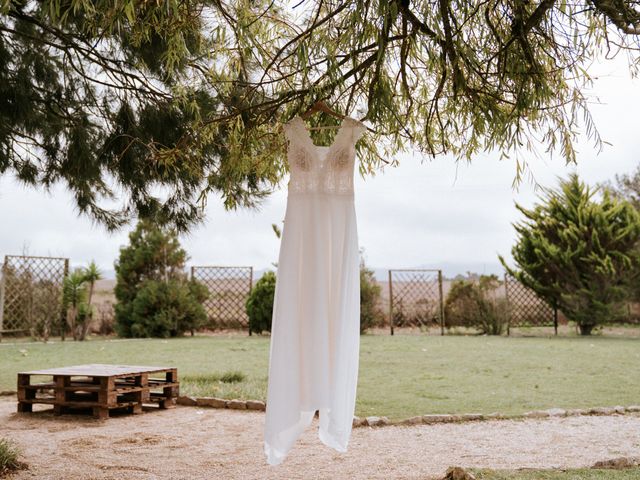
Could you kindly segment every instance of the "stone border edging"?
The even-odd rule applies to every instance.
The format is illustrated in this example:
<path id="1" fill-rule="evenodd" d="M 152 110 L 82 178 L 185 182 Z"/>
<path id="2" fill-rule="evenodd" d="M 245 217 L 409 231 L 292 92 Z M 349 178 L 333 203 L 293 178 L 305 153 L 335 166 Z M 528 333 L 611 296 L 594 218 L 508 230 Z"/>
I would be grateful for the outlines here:
<path id="1" fill-rule="evenodd" d="M 538 410 L 527 412 L 523 414 L 505 414 L 497 413 L 483 414 L 477 413 L 455 414 L 431 414 L 412 417 L 400 420 L 392 421 L 385 416 L 353 417 L 353 427 L 376 426 L 394 426 L 403 425 L 407 426 L 423 424 L 450 423 L 458 423 L 470 421 L 514 419 L 541 418 L 591 415 L 608 415 L 632 413 L 640 412 L 640 404 L 626 407 L 622 406 L 608 407 L 597 407 L 585 409 L 570 409 L 552 408 L 545 410 Z M 180 396 L 177 400 L 178 405 L 246 410 L 263 411 L 267 408 L 265 402 L 258 400 L 230 400 L 213 397 L 202 397 L 198 398 L 187 396 Z"/>
<path id="2" fill-rule="evenodd" d="M 640 413 L 640 405 L 630 405 L 632 406 L 597 407 L 582 409 L 570 409 L 554 408 L 530 411 L 523 414 L 502 414 L 497 412 L 488 414 L 475 413 L 457 414 L 430 414 L 410 417 L 405 419 L 391 421 L 385 416 L 353 417 L 353 427 L 410 426 L 424 424 L 428 425 L 442 423 L 459 423 L 473 421 L 501 420 L 508 419 L 512 420 L 533 418 L 538 419 L 542 418 L 593 415 L 609 415 L 633 413 Z M 266 411 L 266 403 L 259 400 L 241 400 L 235 399 L 231 400 L 213 397 L 202 397 L 181 396 L 177 397 L 177 405 L 216 408 L 224 408 L 240 410 Z M 0 396 L 10 396 L 17 395 L 16 391 L 0 391 Z"/>
<path id="3" fill-rule="evenodd" d="M 213 397 L 201 397 L 179 396 L 177 399 L 177 405 L 219 408 L 226 408 L 240 410 L 248 410 L 263 411 L 267 408 L 265 402 L 258 400 L 239 400 L 235 399 L 231 400 Z"/>

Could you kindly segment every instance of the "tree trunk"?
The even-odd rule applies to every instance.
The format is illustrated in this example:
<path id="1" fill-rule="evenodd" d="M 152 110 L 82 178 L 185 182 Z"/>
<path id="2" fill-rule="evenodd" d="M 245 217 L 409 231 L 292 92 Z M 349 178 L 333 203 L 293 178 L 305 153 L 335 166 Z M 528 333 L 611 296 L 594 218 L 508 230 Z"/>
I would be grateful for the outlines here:
<path id="1" fill-rule="evenodd" d="M 76 341 L 78 336 L 77 328 L 76 327 L 77 311 L 77 307 L 70 307 L 67 313 L 67 318 L 68 324 L 72 334 L 73 340 Z"/>
<path id="2" fill-rule="evenodd" d="M 89 310 L 89 312 L 84 320 L 84 322 L 82 325 L 80 335 L 80 341 L 84 341 L 91 325 L 93 320 L 92 310 Z"/>
<path id="3" fill-rule="evenodd" d="M 591 335 L 592 330 L 593 330 L 596 325 L 594 324 L 581 324 L 579 325 L 580 335 L 585 336 Z"/>

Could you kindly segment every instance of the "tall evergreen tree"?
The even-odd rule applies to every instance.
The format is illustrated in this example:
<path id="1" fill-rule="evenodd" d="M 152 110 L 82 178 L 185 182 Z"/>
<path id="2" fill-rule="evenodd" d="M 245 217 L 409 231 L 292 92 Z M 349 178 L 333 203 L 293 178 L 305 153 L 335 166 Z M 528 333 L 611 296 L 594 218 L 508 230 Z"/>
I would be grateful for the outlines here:
<path id="1" fill-rule="evenodd" d="M 615 175 L 615 182 L 604 182 L 603 188 L 609 189 L 614 197 L 630 202 L 639 213 L 640 211 L 640 167 L 636 167 L 635 171 L 630 174 Z M 631 272 L 630 291 L 630 300 L 640 303 L 640 281 L 632 280 L 640 276 L 640 272 Z M 640 243 L 638 246 L 640 250 Z"/>
<path id="2" fill-rule="evenodd" d="M 612 198 L 608 191 L 604 189 L 601 200 L 595 199 L 598 189 L 592 190 L 574 174 L 556 189 L 547 189 L 540 197 L 540 202 L 531 209 L 515 205 L 526 219 L 514 225 L 518 238 L 511 252 L 517 268 L 510 268 L 502 256 L 500 260 L 509 273 L 579 325 L 582 334 L 588 335 L 596 325 L 609 321 L 615 316 L 621 303 L 628 295 L 630 275 L 640 269 L 640 256 L 637 249 L 640 238 L 640 215 L 630 203 Z"/>
<path id="3" fill-rule="evenodd" d="M 184 271 L 187 254 L 180 246 L 176 232 L 145 220 L 139 222 L 135 230 L 129 235 L 130 245 L 121 249 L 119 258 L 115 265 L 117 283 L 115 289 L 115 295 L 118 302 L 115 307 L 117 333 L 124 337 L 167 337 L 180 335 L 186 331 L 194 330 L 203 325 L 207 316 L 201 303 L 208 297 L 208 290 L 202 285 L 189 279 Z"/>

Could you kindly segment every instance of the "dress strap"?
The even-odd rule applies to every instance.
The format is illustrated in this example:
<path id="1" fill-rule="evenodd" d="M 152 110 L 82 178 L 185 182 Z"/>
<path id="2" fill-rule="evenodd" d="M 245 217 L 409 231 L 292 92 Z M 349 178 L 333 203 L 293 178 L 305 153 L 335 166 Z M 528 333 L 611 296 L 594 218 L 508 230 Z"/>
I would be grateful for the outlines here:
<path id="1" fill-rule="evenodd" d="M 295 143 L 304 147 L 310 152 L 314 152 L 314 145 L 306 130 L 304 121 L 297 115 L 284 124 L 283 128 L 286 136 L 290 143 Z"/>

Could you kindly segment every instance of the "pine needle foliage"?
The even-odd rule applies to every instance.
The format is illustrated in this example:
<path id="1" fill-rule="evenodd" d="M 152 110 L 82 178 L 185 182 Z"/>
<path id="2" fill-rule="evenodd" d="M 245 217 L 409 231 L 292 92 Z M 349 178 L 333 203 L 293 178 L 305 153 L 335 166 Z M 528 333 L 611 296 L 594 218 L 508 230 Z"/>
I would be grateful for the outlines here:
<path id="1" fill-rule="evenodd" d="M 395 166 L 399 152 L 411 148 L 430 156 L 449 154 L 469 162 L 479 151 L 492 150 L 515 161 L 517 182 L 526 170 L 526 160 L 537 147 L 575 163 L 577 136 L 583 131 L 599 146 L 603 145 L 589 113 L 587 91 L 592 81 L 586 69 L 595 59 L 623 52 L 633 73 L 639 65 L 640 11 L 637 0 L 543 0 L 531 3 L 520 0 L 424 0 L 286 1 L 260 0 L 218 1 L 0 0 L 0 175 L 10 174 L 38 190 L 62 183 L 73 194 L 78 211 L 114 230 L 133 218 L 151 218 L 183 230 L 202 220 L 207 198 L 220 198 L 227 208 L 255 206 L 287 176 L 282 123 L 322 99 L 338 111 L 370 122 L 372 128 L 358 144 L 361 173 L 375 173 L 387 162 Z M 334 131 L 325 130 L 313 133 L 315 143 L 328 144 Z M 336 121 L 314 116 L 310 123 Z"/>

